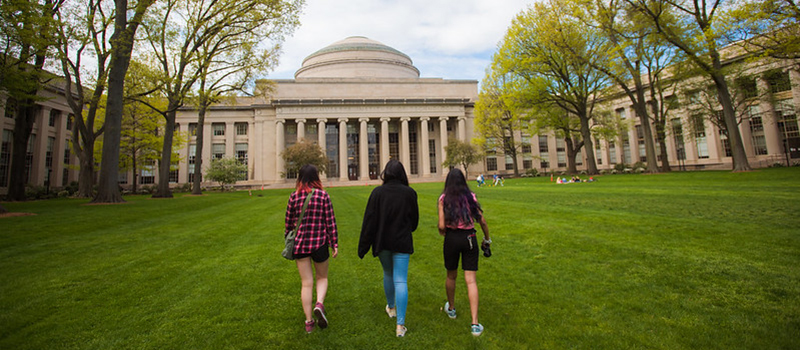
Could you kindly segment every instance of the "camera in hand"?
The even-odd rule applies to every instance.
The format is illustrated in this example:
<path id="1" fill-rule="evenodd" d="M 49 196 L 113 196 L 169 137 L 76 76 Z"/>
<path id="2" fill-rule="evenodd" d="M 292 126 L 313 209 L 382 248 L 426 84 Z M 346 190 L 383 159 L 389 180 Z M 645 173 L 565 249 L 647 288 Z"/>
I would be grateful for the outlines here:
<path id="1" fill-rule="evenodd" d="M 483 255 L 488 258 L 489 256 L 490 258 L 492 254 L 491 249 L 489 244 L 487 244 L 483 243 L 482 245 L 481 243 L 481 248 L 483 251 Z"/>

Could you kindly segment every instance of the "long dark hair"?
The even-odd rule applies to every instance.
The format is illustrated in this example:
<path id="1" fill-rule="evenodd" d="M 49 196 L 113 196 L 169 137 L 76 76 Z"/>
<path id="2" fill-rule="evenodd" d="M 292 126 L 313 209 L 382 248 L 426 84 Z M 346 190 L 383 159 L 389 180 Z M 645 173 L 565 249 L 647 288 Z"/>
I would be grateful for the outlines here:
<path id="1" fill-rule="evenodd" d="M 300 168 L 297 179 L 296 186 L 296 192 L 310 192 L 312 188 L 322 189 L 322 185 L 319 176 L 319 172 L 315 165 L 307 164 Z"/>
<path id="2" fill-rule="evenodd" d="M 392 180 L 396 180 L 400 181 L 403 185 L 409 186 L 409 183 L 405 169 L 401 162 L 395 159 L 390 159 L 387 163 L 385 167 L 380 176 L 384 184 Z"/>
<path id="3" fill-rule="evenodd" d="M 473 196 L 471 191 L 461 170 L 457 168 L 453 168 L 447 175 L 443 192 L 443 205 L 445 220 L 446 223 L 470 223 L 472 218 L 480 218 L 482 215 L 482 209 Z"/>

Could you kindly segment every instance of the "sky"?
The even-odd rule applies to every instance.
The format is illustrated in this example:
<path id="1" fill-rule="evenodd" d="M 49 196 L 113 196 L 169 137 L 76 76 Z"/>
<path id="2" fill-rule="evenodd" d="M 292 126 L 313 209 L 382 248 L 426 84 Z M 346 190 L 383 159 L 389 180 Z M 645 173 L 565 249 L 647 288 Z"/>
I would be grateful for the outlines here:
<path id="1" fill-rule="evenodd" d="M 433 78 L 481 80 L 499 43 L 516 15 L 526 9 L 531 0 L 306 0 L 306 4 L 300 16 L 300 27 L 285 40 L 279 64 L 267 77 L 274 79 L 294 79 L 294 74 L 301 66 L 304 58 L 322 48 L 351 36 L 363 36 L 399 50 L 410 57 L 423 78 Z"/>

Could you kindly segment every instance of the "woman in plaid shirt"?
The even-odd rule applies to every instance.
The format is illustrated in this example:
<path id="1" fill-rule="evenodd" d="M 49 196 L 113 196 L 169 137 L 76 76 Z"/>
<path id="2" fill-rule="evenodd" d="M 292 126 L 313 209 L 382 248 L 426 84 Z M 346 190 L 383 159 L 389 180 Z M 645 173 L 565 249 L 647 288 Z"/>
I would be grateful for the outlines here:
<path id="1" fill-rule="evenodd" d="M 310 164 L 302 167 L 298 174 L 296 191 L 292 193 L 288 202 L 285 219 L 285 235 L 294 229 L 305 199 L 314 190 L 306 209 L 295 239 L 295 245 L 293 255 L 302 281 L 301 299 L 305 316 L 305 329 L 309 334 L 313 329 L 316 323 L 312 317 L 312 304 L 314 275 L 316 271 L 316 285 L 317 297 L 313 312 L 317 323 L 321 329 L 326 328 L 328 324 L 323 303 L 327 292 L 328 282 L 328 268 L 329 248 L 332 248 L 334 259 L 338 254 L 338 241 L 337 230 L 334 212 L 328 193 L 323 190 L 317 168 Z"/>

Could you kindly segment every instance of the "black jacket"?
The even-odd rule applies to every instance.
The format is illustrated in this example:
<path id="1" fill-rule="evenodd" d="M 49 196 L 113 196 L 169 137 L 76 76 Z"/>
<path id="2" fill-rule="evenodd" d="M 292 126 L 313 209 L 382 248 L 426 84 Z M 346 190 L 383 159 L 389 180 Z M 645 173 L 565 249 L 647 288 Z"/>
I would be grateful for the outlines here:
<path id="1" fill-rule="evenodd" d="M 372 246 L 373 256 L 377 256 L 380 251 L 387 250 L 394 252 L 412 254 L 413 250 L 412 232 L 417 228 L 419 217 L 417 194 L 411 187 L 404 185 L 398 181 L 390 181 L 373 189 L 367 204 L 363 220 L 358 250 L 359 257 L 363 258 Z"/>

